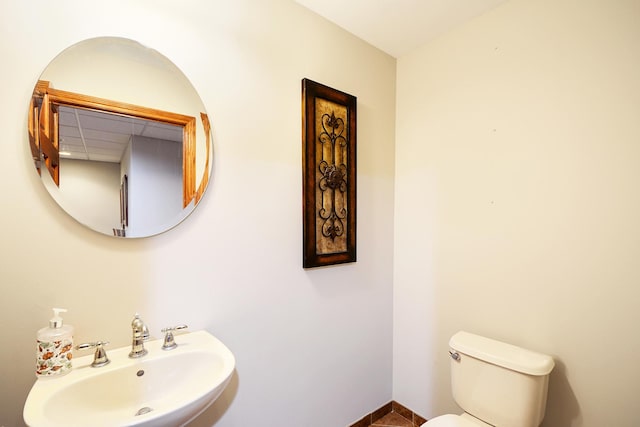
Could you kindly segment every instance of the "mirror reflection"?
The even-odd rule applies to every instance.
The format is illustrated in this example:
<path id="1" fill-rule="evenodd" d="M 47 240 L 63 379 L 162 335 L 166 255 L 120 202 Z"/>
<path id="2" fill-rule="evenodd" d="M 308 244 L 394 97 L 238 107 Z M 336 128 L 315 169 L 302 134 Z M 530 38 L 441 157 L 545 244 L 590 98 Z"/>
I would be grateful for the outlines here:
<path id="1" fill-rule="evenodd" d="M 35 166 L 47 190 L 63 209 L 81 223 L 99 232 L 120 237 L 144 237 L 160 233 L 171 228 L 183 220 L 196 206 L 205 192 L 211 171 L 211 144 L 209 119 L 196 92 L 179 69 L 159 53 L 130 40 L 118 38 L 99 38 L 81 42 L 64 51 L 48 65 L 34 89 L 29 112 L 29 142 Z"/>

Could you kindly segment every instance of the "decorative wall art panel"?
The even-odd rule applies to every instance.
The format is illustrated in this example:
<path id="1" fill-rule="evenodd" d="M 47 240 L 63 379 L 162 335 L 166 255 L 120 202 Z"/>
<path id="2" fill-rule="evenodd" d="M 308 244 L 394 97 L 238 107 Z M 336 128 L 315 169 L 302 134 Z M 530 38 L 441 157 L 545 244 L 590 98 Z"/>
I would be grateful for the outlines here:
<path id="1" fill-rule="evenodd" d="M 307 79 L 302 79 L 303 131 L 303 267 L 308 268 L 356 261 L 356 109 L 357 99 L 353 96 Z"/>

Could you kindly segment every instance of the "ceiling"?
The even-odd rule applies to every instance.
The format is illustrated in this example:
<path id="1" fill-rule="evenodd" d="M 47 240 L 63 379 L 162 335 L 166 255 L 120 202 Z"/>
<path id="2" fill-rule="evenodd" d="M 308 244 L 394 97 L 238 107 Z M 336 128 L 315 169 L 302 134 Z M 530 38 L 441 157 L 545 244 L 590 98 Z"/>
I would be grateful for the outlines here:
<path id="1" fill-rule="evenodd" d="M 294 0 L 297 2 L 392 56 L 398 58 L 417 48 L 452 28 L 499 5 L 507 0 Z"/>
<path id="2" fill-rule="evenodd" d="M 90 110 L 61 106 L 59 106 L 59 130 L 60 156 L 66 158 L 119 163 L 131 139 L 134 135 L 183 143 L 183 130 L 181 126 L 166 124 L 147 120 Z"/>

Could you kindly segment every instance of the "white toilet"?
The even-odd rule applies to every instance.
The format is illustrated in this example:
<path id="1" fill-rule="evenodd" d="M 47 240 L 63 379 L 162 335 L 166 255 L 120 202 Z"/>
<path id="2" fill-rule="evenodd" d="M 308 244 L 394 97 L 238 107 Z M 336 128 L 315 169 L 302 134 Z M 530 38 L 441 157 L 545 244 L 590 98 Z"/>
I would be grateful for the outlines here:
<path id="1" fill-rule="evenodd" d="M 514 427 L 539 427 L 545 415 L 549 375 L 555 365 L 553 359 L 549 356 L 470 333 L 462 331 L 455 334 L 450 340 L 452 394 L 456 402 L 465 412 L 460 415 L 450 414 L 436 417 L 423 424 L 422 427 L 477 427 L 481 426 Z"/>

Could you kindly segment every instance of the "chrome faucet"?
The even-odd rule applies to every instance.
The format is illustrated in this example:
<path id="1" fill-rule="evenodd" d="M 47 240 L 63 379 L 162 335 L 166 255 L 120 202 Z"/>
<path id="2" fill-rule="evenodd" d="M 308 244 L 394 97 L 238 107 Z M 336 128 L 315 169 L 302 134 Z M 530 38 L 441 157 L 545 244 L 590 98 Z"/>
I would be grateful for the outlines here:
<path id="1" fill-rule="evenodd" d="M 140 318 L 139 314 L 136 313 L 134 318 L 131 324 L 133 337 L 132 338 L 132 349 L 128 356 L 131 358 L 138 358 L 143 356 L 147 354 L 147 351 L 144 347 L 144 343 L 149 337 L 149 332 L 147 327 L 144 323 Z"/>

